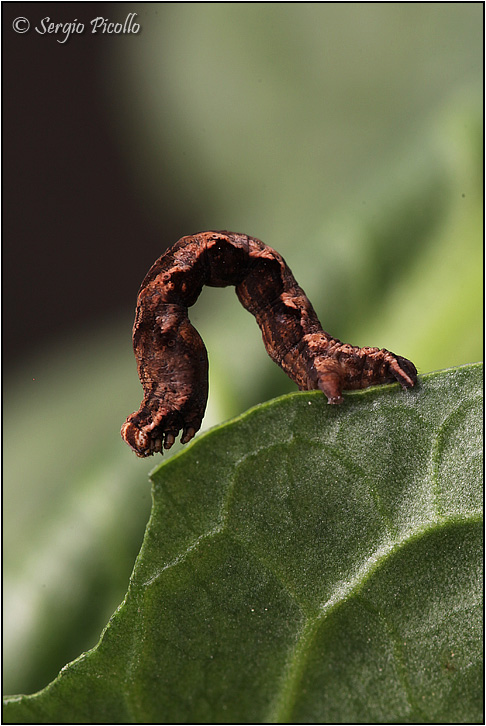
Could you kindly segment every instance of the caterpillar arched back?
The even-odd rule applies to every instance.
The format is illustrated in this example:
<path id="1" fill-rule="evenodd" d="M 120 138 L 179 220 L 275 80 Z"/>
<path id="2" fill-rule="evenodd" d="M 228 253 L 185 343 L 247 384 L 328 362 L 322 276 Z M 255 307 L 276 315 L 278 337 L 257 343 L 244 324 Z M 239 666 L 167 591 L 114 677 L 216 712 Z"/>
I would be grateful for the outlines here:
<path id="1" fill-rule="evenodd" d="M 413 363 L 384 349 L 366 347 L 360 348 L 342 343 L 323 331 L 313 307 L 280 254 L 256 238 L 224 231 L 208 231 L 182 238 L 154 263 L 142 283 L 138 297 L 133 333 L 133 345 L 144 394 L 140 409 L 128 417 L 121 431 L 122 437 L 139 457 L 146 457 L 171 447 L 181 430 L 181 443 L 187 443 L 200 428 L 205 410 L 208 392 L 208 358 L 204 343 L 188 317 L 188 308 L 195 303 L 204 285 L 219 287 L 234 285 L 240 302 L 257 319 L 268 354 L 302 390 L 321 389 L 330 404 L 342 403 L 342 390 L 365 388 L 372 385 L 397 381 L 405 388 L 415 386 L 418 374 Z"/>

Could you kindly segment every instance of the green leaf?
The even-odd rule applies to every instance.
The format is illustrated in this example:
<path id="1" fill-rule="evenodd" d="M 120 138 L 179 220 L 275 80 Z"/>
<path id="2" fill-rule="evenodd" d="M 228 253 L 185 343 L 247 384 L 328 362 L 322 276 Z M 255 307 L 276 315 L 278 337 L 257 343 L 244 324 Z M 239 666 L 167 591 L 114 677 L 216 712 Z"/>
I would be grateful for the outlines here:
<path id="1" fill-rule="evenodd" d="M 38 694 L 6 698 L 3 721 L 16 722 L 189 722 L 210 723 L 289 722 L 482 722 L 482 582 L 482 365 L 477 364 L 421 377 L 418 388 L 406 392 L 387 386 L 347 395 L 343 407 L 329 407 L 319 392 L 292 394 L 259 406 L 230 423 L 212 430 L 153 471 L 153 510 L 126 597 L 109 622 L 98 645 L 66 667 L 50 685 Z"/>

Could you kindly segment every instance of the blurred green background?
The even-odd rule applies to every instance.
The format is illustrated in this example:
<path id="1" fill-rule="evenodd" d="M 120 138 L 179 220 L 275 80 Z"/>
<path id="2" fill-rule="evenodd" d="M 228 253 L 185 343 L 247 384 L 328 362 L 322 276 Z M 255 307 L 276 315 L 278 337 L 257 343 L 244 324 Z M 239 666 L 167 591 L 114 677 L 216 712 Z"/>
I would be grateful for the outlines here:
<path id="1" fill-rule="evenodd" d="M 113 136 L 126 177 L 141 213 L 161 228 L 168 195 L 191 225 L 181 235 L 207 229 L 227 229 L 256 236 L 282 253 L 312 302 L 326 331 L 350 344 L 386 347 L 413 360 L 421 373 L 482 359 L 482 5 L 477 3 L 240 3 L 138 3 L 111 6 L 110 15 L 117 20 L 134 11 L 142 29 L 139 36 L 120 36 L 105 51 L 98 73 Z M 30 357 L 4 380 L 4 692 L 31 692 L 46 685 L 67 661 L 95 644 L 107 619 L 123 598 L 151 507 L 147 472 L 159 461 L 138 461 L 118 437 L 125 415 L 138 408 L 141 396 L 131 345 L 132 304 L 144 273 L 133 277 L 133 293 L 119 313 L 106 317 L 100 308 L 98 324 L 72 331 Z M 189 315 L 207 345 L 210 361 L 210 396 L 204 429 L 295 387 L 266 355 L 255 321 L 240 306 L 233 291 L 206 289 Z M 134 267 L 148 253 L 141 238 L 130 249 Z M 147 260 L 146 270 L 164 248 Z"/>

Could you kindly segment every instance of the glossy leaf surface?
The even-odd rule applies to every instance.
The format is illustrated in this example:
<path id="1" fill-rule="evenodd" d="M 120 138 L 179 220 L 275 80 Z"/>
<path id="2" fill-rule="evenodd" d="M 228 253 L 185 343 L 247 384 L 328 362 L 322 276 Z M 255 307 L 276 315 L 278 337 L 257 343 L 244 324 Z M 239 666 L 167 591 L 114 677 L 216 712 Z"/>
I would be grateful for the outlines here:
<path id="1" fill-rule="evenodd" d="M 6 722 L 303 722 L 476 722 L 482 720 L 482 583 L 482 399 L 482 366 L 477 364 L 421 377 L 419 388 L 404 393 L 394 385 L 347 395 L 343 407 L 329 407 L 319 392 L 289 395 L 255 408 L 234 421 L 210 431 L 152 473 L 154 506 L 126 599 L 110 621 L 98 646 L 66 667 L 52 684 L 36 695 L 8 698 L 3 717 Z"/>

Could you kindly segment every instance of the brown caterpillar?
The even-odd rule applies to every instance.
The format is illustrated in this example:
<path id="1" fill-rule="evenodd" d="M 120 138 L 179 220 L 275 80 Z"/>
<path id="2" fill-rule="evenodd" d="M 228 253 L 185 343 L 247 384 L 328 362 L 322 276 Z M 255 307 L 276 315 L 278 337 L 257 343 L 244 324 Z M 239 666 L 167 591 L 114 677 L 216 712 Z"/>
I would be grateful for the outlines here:
<path id="1" fill-rule="evenodd" d="M 405 388 L 415 386 L 418 374 L 413 363 L 384 349 L 367 347 L 361 348 L 342 343 L 323 331 L 313 307 L 280 254 L 256 238 L 224 231 L 208 231 L 182 238 L 154 263 L 142 283 L 138 297 L 133 333 L 133 345 L 144 395 L 139 411 L 130 415 L 121 429 L 122 437 L 139 457 L 146 457 L 171 447 L 182 429 L 181 443 L 187 443 L 200 428 L 205 410 L 208 392 L 208 358 L 204 343 L 188 317 L 188 308 L 195 303 L 204 285 L 219 287 L 234 285 L 240 302 L 256 319 L 261 329 L 265 347 L 270 356 L 302 390 L 321 389 L 330 404 L 342 403 L 342 389 L 359 389 L 372 385 L 397 381 Z"/>

